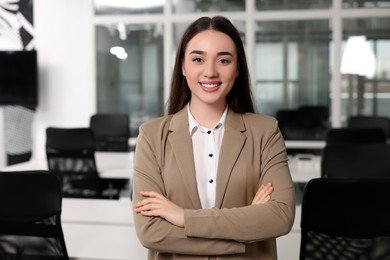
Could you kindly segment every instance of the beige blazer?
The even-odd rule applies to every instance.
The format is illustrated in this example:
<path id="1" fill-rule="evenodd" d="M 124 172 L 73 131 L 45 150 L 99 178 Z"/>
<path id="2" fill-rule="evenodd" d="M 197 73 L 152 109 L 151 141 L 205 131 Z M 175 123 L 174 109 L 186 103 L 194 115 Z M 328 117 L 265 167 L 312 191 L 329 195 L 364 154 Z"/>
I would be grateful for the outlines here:
<path id="1" fill-rule="evenodd" d="M 133 204 L 141 200 L 140 191 L 155 191 L 159 192 L 178 205 L 185 209 L 185 228 L 179 228 L 158 217 L 145 217 L 134 212 L 134 218 L 137 235 L 143 246 L 149 249 L 148 259 L 235 259 L 239 260 L 252 259 L 268 260 L 277 259 L 276 237 L 287 234 L 291 230 L 295 214 L 295 200 L 294 187 L 288 167 L 285 145 L 275 119 L 268 116 L 250 113 L 240 114 L 228 111 L 217 173 L 215 208 L 209 209 L 201 209 L 201 203 L 198 194 L 191 138 L 189 132 L 187 108 L 185 108 L 176 114 L 154 119 L 143 124 L 140 128 L 134 159 Z M 271 201 L 261 205 L 250 205 L 260 183 L 272 182 L 274 189 Z"/>

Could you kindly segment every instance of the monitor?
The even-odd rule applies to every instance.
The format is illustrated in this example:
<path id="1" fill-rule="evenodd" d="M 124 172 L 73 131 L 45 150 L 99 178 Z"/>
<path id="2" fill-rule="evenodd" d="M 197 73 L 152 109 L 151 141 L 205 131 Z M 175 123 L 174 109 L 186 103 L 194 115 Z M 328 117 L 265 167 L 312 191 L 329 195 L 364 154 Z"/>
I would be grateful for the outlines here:
<path id="1" fill-rule="evenodd" d="M 0 51 L 0 105 L 22 105 L 35 107 L 38 103 L 38 75 L 37 52 L 34 50 L 30 51 Z"/>

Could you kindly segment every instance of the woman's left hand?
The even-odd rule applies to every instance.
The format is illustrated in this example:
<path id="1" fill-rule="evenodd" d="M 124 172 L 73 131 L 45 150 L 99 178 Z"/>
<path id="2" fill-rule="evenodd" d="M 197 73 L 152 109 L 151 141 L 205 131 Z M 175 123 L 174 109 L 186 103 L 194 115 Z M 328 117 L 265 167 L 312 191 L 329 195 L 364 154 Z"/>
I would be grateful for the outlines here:
<path id="1" fill-rule="evenodd" d="M 174 225 L 180 227 L 184 227 L 184 210 L 160 194 L 156 192 L 150 191 L 144 191 L 140 194 L 146 198 L 140 201 L 134 205 L 134 209 L 136 213 L 140 213 L 144 216 L 155 217 L 160 217 L 165 219 Z"/>

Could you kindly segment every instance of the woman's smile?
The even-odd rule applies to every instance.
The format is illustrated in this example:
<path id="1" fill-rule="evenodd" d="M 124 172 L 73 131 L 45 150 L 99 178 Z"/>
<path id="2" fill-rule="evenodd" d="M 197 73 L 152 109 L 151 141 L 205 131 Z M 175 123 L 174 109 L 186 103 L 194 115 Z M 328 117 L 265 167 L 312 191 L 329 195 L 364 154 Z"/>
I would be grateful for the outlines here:
<path id="1" fill-rule="evenodd" d="M 218 90 L 219 86 L 223 83 L 219 82 L 199 82 L 200 86 L 202 87 L 204 91 L 211 92 Z"/>

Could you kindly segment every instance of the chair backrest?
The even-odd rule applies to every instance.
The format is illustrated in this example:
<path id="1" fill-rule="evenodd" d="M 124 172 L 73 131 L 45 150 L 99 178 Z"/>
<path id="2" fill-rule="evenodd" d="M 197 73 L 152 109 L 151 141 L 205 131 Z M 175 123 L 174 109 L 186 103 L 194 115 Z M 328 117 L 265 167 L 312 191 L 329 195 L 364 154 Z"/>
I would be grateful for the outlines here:
<path id="1" fill-rule="evenodd" d="M 329 178 L 390 178 L 390 145 L 386 144 L 330 144 L 325 146 L 322 153 L 321 168 L 321 176 Z"/>
<path id="2" fill-rule="evenodd" d="M 355 179 L 337 179 L 320 178 L 310 180 L 306 186 L 303 195 L 301 217 L 301 237 L 300 260 L 309 259 L 317 260 L 330 259 L 356 259 L 377 260 L 390 259 L 390 205 L 388 201 L 390 194 L 390 179 L 381 180 Z"/>
<path id="3" fill-rule="evenodd" d="M 90 117 L 90 128 L 92 129 L 95 139 L 96 151 L 129 151 L 130 124 L 129 116 L 125 114 L 96 114 Z"/>
<path id="4" fill-rule="evenodd" d="M 68 259 L 68 256 L 61 223 L 61 206 L 62 197 L 60 183 L 57 176 L 47 171 L 22 171 L 18 172 L 0 172 L 0 259 L 54 259 Z"/>
<path id="5" fill-rule="evenodd" d="M 279 127 L 285 139 L 290 140 L 321 140 L 325 139 L 325 134 L 328 128 L 327 122 L 328 118 L 327 108 L 323 106 L 303 106 L 299 108 L 291 110 L 283 109 L 285 110 L 279 110 L 276 115 L 279 125 Z"/>
<path id="6" fill-rule="evenodd" d="M 350 128 L 347 127 L 343 128 L 333 128 L 328 130 L 326 137 L 326 144 L 365 144 L 386 143 L 386 137 L 385 133 L 382 129 L 378 128 Z"/>
<path id="7" fill-rule="evenodd" d="M 390 137 L 390 120 L 388 117 L 382 116 L 350 116 L 347 121 L 347 126 L 351 128 L 382 128 L 386 135 L 386 137 Z"/>
<path id="8" fill-rule="evenodd" d="M 100 189 L 99 179 L 95 159 L 95 145 L 92 130 L 89 128 L 62 128 L 48 127 L 46 130 L 46 152 L 49 170 L 51 171 L 60 177 L 62 181 L 62 189 L 64 197 L 97 197 L 101 190 Z"/>

